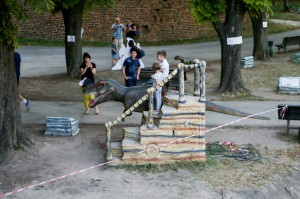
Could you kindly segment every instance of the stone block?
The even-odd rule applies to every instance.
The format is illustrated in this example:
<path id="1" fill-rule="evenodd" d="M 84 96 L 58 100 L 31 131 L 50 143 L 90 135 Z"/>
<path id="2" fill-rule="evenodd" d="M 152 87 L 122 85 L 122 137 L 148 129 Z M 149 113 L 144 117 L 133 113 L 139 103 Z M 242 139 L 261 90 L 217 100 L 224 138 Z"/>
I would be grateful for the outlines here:
<path id="1" fill-rule="evenodd" d="M 123 142 L 112 142 L 111 144 L 112 156 L 115 158 L 121 158 L 123 156 L 122 143 Z"/>
<path id="2" fill-rule="evenodd" d="M 140 128 L 138 127 L 125 127 L 124 129 L 123 127 L 124 138 L 134 138 L 132 139 L 140 140 Z"/>
<path id="3" fill-rule="evenodd" d="M 46 117 L 46 128 L 45 135 L 58 136 L 73 136 L 80 132 L 79 125 L 79 121 L 74 119 L 75 118 L 63 117 Z"/>

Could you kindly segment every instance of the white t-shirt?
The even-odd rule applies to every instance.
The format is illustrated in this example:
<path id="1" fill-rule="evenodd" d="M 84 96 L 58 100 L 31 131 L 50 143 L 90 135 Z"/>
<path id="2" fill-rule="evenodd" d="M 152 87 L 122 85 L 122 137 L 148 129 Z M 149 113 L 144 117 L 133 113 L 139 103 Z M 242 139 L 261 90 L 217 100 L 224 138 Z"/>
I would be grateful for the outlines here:
<path id="1" fill-rule="evenodd" d="M 151 75 L 152 80 L 153 78 L 153 82 L 152 86 L 155 88 L 157 86 L 156 81 L 159 83 L 157 84 L 161 83 L 164 78 L 163 73 L 161 72 L 157 73 L 153 74 L 155 75 Z M 161 89 L 162 88 L 158 89 L 161 90 Z"/>
<path id="2" fill-rule="evenodd" d="M 166 78 L 169 74 L 169 64 L 167 60 L 165 58 L 161 63 L 160 61 L 160 66 L 162 70 L 163 76 L 163 78 Z"/>

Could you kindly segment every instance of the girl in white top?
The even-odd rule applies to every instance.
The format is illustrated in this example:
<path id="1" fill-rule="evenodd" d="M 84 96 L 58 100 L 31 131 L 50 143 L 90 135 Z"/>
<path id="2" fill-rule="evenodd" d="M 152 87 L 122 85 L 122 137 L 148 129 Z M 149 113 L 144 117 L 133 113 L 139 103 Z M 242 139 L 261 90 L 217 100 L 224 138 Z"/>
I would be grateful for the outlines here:
<path id="1" fill-rule="evenodd" d="M 150 77 L 153 79 L 153 83 L 152 85 L 154 88 L 161 83 L 164 77 L 163 73 L 161 72 L 161 68 L 159 64 L 158 63 L 154 63 L 152 67 L 152 68 L 155 73 Z M 162 104 L 162 88 L 159 89 L 155 91 L 156 105 L 156 111 L 153 113 L 156 115 L 158 115 L 160 111 Z"/>

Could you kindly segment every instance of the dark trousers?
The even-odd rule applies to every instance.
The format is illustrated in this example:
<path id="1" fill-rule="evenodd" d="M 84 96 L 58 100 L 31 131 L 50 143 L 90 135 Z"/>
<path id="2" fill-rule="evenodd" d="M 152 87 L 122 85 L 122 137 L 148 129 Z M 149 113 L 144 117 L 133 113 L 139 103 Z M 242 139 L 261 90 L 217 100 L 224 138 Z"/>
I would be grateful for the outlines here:
<path id="1" fill-rule="evenodd" d="M 130 87 L 138 85 L 137 84 L 137 78 L 135 77 L 128 77 L 128 80 L 125 80 L 125 83 L 126 87 Z"/>

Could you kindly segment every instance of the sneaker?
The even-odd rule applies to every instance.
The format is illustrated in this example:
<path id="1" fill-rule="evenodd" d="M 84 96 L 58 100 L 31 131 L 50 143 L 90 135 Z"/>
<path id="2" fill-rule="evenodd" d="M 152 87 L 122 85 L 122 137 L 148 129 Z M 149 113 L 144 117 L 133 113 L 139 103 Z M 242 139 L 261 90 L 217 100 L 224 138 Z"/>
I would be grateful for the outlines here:
<path id="1" fill-rule="evenodd" d="M 30 100 L 26 100 L 28 101 L 25 103 L 25 105 L 27 109 L 27 111 L 29 111 L 31 107 L 31 103 Z"/>
<path id="2" fill-rule="evenodd" d="M 159 115 L 159 111 L 154 111 L 153 115 L 158 116 Z"/>

